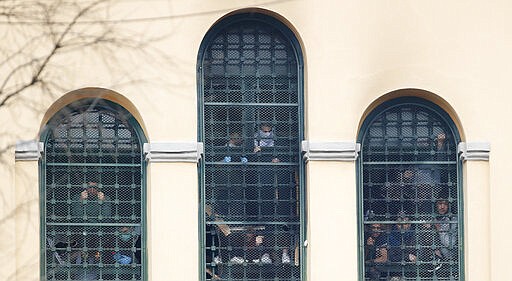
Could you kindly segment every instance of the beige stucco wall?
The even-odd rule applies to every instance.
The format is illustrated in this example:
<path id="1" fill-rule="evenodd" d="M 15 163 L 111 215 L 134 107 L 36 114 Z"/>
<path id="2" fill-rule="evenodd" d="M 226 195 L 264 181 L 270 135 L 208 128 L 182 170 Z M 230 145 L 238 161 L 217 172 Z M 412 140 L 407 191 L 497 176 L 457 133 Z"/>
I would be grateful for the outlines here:
<path id="1" fill-rule="evenodd" d="M 111 90 L 133 105 L 132 112 L 137 111 L 149 141 L 197 141 L 196 65 L 197 55 L 203 36 L 214 23 L 225 15 L 239 9 L 259 7 L 286 20 L 302 43 L 305 65 L 306 139 L 321 141 L 355 141 L 363 117 L 374 102 L 389 93 L 418 95 L 440 103 L 455 119 L 464 141 L 486 141 L 492 144 L 491 161 L 465 163 L 464 172 L 466 280 L 508 280 L 507 261 L 512 242 L 508 237 L 512 224 L 508 214 L 508 198 L 512 198 L 512 190 L 507 183 L 508 161 L 512 155 L 507 147 L 511 134 L 508 129 L 510 122 L 509 105 L 512 99 L 508 93 L 512 88 L 505 80 L 511 73 L 512 56 L 508 50 L 512 43 L 512 37 L 505 32 L 512 23 L 506 16 L 512 11 L 512 4 L 506 1 L 352 1 L 348 0 L 246 1 L 155 0 L 151 1 L 124 1 L 118 13 L 110 11 L 113 18 L 143 18 L 169 16 L 160 20 L 131 22 L 128 27 L 143 30 L 147 33 L 165 35 L 164 39 L 153 43 L 153 47 L 167 54 L 169 61 L 140 61 L 131 56 L 109 71 L 95 68 L 94 60 L 83 59 L 69 68 L 69 89 L 52 97 L 37 100 L 37 110 L 20 102 L 0 110 L 3 138 L 2 142 L 20 139 L 37 139 L 45 116 L 60 96 L 84 87 L 103 87 Z M 196 166 L 189 163 L 155 163 L 148 166 L 148 203 L 149 271 L 152 280 L 198 280 L 198 191 Z M 357 226 L 355 162 L 313 162 L 307 163 L 308 227 L 308 280 L 327 280 L 343 276 L 343 280 L 357 280 Z M 34 170 L 34 163 L 16 165 L 16 179 L 12 152 L 1 165 L 0 178 L 4 179 L 1 210 L 0 280 L 30 280 L 38 276 L 39 266 L 26 266 L 26 260 L 38 256 L 38 248 L 31 244 L 39 242 L 38 218 L 27 218 L 16 212 L 25 202 L 27 196 L 20 196 L 19 191 L 26 190 L 31 199 L 38 194 L 37 180 L 33 178 L 20 179 L 24 170 Z M 129 68 L 132 81 L 123 80 L 123 73 L 115 70 Z M 21 234 L 32 243 L 19 248 Z M 33 205 L 29 214 L 37 215 Z"/>
<path id="2" fill-rule="evenodd" d="M 15 200 L 16 204 L 15 217 L 15 237 L 14 241 L 15 251 L 14 257 L 16 272 L 16 280 L 23 280 L 32 281 L 39 280 L 39 260 L 40 254 L 38 250 L 39 248 L 40 221 L 39 190 L 38 167 L 37 161 L 17 161 L 15 165 Z M 12 280 L 13 276 L 9 276 L 8 280 Z"/>

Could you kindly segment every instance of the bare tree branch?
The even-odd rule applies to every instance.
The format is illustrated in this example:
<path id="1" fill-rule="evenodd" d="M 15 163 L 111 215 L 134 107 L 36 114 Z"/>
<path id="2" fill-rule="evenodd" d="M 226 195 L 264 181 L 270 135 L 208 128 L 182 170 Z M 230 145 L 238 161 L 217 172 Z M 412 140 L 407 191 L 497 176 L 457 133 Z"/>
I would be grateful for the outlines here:
<path id="1" fill-rule="evenodd" d="M 41 75 L 48 65 L 51 60 L 55 57 L 59 49 L 63 47 L 62 43 L 68 34 L 72 29 L 81 17 L 94 7 L 103 1 L 100 0 L 95 2 L 84 8 L 79 11 L 60 34 L 58 34 L 57 38 L 52 48 L 49 53 L 41 62 L 36 68 L 30 80 L 16 89 L 11 92 L 7 93 L 4 92 L 5 87 L 12 77 L 21 69 L 27 66 L 30 66 L 34 64 L 34 61 L 31 61 L 16 68 L 10 73 L 4 81 L 0 90 L 0 96 L 4 95 L 2 99 L 0 99 L 0 107 L 4 106 L 8 100 L 19 94 L 25 90 L 37 84 L 41 80 Z M 52 14 L 47 13 L 46 16 L 48 17 Z M 51 18 L 46 19 L 51 21 Z"/>
<path id="2" fill-rule="evenodd" d="M 55 97 L 73 88 L 73 76 L 65 75 L 74 71 L 74 67 L 82 60 L 88 64 L 92 60 L 99 62 L 94 65 L 111 76 L 106 78 L 114 85 L 125 85 L 129 83 L 141 83 L 143 78 L 133 74 L 133 64 L 125 58 L 132 57 L 145 62 L 152 61 L 160 64 L 168 59 L 152 45 L 163 38 L 152 38 L 143 32 L 131 30 L 120 21 L 109 21 L 109 13 L 120 1 L 112 0 L 0 0 L 0 22 L 5 28 L 0 28 L 0 35 L 7 39 L 0 42 L 0 114 L 11 108 L 23 107 L 33 113 L 39 112 L 36 108 L 42 97 Z M 10 134 L 5 136 L 0 142 L 0 157 L 13 147 L 12 143 L 18 136 Z M 67 65 L 67 58 L 72 58 L 76 63 Z"/>

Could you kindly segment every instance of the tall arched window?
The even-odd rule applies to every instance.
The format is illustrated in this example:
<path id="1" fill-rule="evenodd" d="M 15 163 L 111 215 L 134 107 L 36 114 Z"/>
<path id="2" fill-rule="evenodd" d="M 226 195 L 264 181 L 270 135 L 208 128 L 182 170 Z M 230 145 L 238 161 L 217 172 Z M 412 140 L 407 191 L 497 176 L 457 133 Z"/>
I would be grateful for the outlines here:
<path id="1" fill-rule="evenodd" d="M 199 140 L 205 144 L 205 154 L 200 166 L 202 221 L 202 270 L 206 279 L 241 280 L 301 280 L 303 266 L 302 243 L 304 237 L 304 215 L 303 164 L 301 156 L 300 143 L 303 138 L 303 126 L 302 57 L 296 38 L 283 24 L 270 17 L 255 13 L 232 16 L 218 23 L 205 37 L 198 57 L 199 93 Z"/>
<path id="2" fill-rule="evenodd" d="M 359 139 L 362 146 L 359 162 L 360 254 L 364 280 L 462 280 L 462 202 L 460 164 L 457 155 L 457 145 L 460 140 L 457 130 L 449 116 L 439 106 L 419 98 L 405 97 L 386 102 L 375 109 L 367 118 L 363 124 Z"/>
<path id="3" fill-rule="evenodd" d="M 145 138 L 140 127 L 133 117 L 122 107 L 114 103 L 100 99 L 82 99 L 66 106 L 50 119 L 40 139 L 44 144 L 44 155 L 41 162 L 41 197 L 42 261 L 41 280 L 146 280 L 144 267 L 145 261 L 145 166 L 142 149 Z"/>

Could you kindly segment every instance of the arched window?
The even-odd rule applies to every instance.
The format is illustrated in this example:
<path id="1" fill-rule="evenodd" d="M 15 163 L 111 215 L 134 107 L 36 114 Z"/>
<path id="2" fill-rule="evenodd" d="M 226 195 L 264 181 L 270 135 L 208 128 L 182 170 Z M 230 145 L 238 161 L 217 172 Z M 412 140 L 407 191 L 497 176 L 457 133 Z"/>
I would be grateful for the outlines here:
<path id="1" fill-rule="evenodd" d="M 145 166 L 142 149 L 145 138 L 137 122 L 125 109 L 114 103 L 100 99 L 83 99 L 68 105 L 55 114 L 48 123 L 40 139 L 44 144 L 44 155 L 41 162 L 42 260 L 42 280 L 146 280 L 144 267 L 145 261 Z"/>
<path id="2" fill-rule="evenodd" d="M 440 107 L 419 98 L 405 97 L 386 102 L 375 109 L 364 122 L 359 138 L 362 147 L 359 161 L 360 255 L 364 280 L 461 280 L 462 252 L 462 204 L 460 162 L 457 157 L 457 145 L 460 140 L 459 135 L 451 119 Z"/>
<path id="3" fill-rule="evenodd" d="M 303 172 L 300 143 L 303 138 L 303 124 L 302 60 L 297 41 L 291 32 L 281 23 L 270 17 L 255 13 L 232 16 L 218 23 L 205 37 L 199 56 L 199 140 L 204 142 L 205 154 L 200 167 L 201 183 L 202 231 L 202 270 L 207 281 L 219 278 L 226 280 L 301 280 L 303 260 L 301 247 L 304 233 Z"/>

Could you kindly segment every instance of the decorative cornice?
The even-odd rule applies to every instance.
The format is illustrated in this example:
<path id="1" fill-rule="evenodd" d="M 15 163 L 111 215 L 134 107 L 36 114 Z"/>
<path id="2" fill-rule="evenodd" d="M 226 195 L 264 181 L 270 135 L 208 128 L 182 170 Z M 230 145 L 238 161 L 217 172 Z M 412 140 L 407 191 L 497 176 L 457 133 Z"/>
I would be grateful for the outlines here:
<path id="1" fill-rule="evenodd" d="M 17 141 L 15 149 L 15 161 L 38 161 L 41 157 L 42 153 L 44 150 L 44 143 L 40 142 L 36 140 L 27 140 L 25 141 Z"/>
<path id="2" fill-rule="evenodd" d="M 478 161 L 476 160 L 485 161 L 489 161 L 490 151 L 491 150 L 489 142 L 460 142 L 458 145 L 458 153 L 461 160 L 466 161 Z"/>
<path id="3" fill-rule="evenodd" d="M 353 142 L 333 142 L 317 141 L 313 141 L 303 140 L 302 143 L 302 152 L 304 152 L 304 158 L 308 161 L 354 161 L 357 159 L 360 148 L 360 144 Z"/>
<path id="4" fill-rule="evenodd" d="M 203 143 L 199 142 L 154 142 L 150 143 L 144 143 L 144 152 L 146 160 L 150 162 L 198 162 L 203 152 Z"/>

